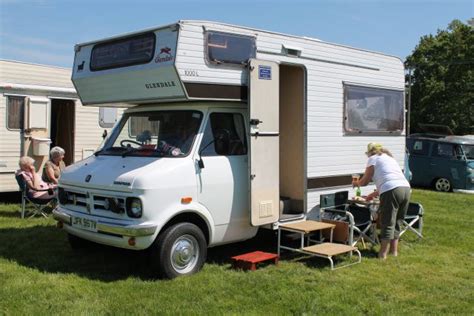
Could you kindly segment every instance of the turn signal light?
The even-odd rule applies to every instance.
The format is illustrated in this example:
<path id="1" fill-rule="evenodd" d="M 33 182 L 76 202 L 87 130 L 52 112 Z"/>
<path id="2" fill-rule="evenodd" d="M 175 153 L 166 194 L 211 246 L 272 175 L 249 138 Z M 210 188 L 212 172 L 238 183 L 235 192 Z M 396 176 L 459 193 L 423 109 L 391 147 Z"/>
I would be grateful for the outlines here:
<path id="1" fill-rule="evenodd" d="M 184 197 L 182 198 L 181 199 L 181 203 L 184 204 L 188 204 L 192 202 L 192 197 Z"/>
<path id="2" fill-rule="evenodd" d="M 134 246 L 136 245 L 136 241 L 135 237 L 131 237 L 130 239 L 129 237 L 128 243 L 130 246 Z"/>

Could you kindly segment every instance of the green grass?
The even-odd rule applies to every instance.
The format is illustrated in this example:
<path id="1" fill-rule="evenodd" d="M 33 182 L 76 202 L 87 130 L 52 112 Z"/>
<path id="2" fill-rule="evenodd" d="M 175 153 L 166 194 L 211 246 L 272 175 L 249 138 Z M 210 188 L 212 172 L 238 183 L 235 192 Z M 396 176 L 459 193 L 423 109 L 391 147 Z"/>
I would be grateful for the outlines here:
<path id="1" fill-rule="evenodd" d="M 425 239 L 419 240 L 409 232 L 402 237 L 400 256 L 383 262 L 375 258 L 377 248 L 365 251 L 362 264 L 330 272 L 328 261 L 285 255 L 277 266 L 269 265 L 254 272 L 233 271 L 230 267 L 230 256 L 254 249 L 276 249 L 276 239 L 273 234 L 265 234 L 247 242 L 210 249 L 208 260 L 201 273 L 168 281 L 151 279 L 145 254 L 100 246 L 78 251 L 71 251 L 64 232 L 56 228 L 54 220 L 35 218 L 22 221 L 18 216 L 19 206 L 14 204 L 0 204 L 0 314 L 14 315 L 21 314 L 212 314 L 332 314 L 336 315 L 357 314 L 457 314 L 474 315 L 474 195 L 447 194 L 415 190 L 412 199 L 422 203 L 425 209 Z"/>

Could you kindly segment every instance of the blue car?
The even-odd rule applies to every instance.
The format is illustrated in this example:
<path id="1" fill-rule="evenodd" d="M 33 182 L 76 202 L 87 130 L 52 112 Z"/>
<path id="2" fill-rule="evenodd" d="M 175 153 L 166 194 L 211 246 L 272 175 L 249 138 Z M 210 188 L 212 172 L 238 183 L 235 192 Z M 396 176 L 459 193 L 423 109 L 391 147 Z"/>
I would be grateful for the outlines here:
<path id="1" fill-rule="evenodd" d="M 411 184 L 414 186 L 431 187 L 438 191 L 442 191 L 446 192 L 459 190 L 474 193 L 474 136 L 454 136 L 436 137 L 419 134 L 412 134 L 407 139 L 407 148 L 409 152 L 409 166 L 412 173 Z"/>

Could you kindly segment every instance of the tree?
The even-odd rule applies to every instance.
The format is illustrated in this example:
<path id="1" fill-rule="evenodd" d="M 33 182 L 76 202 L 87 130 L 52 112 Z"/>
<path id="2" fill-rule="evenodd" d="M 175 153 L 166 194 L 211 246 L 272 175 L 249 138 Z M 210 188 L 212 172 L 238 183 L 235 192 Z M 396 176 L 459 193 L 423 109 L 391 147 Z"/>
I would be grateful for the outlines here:
<path id="1" fill-rule="evenodd" d="M 411 55 L 407 57 L 405 65 L 409 72 L 406 78 L 408 84 L 411 80 L 411 132 L 421 132 L 418 124 L 423 123 L 447 125 L 452 129 L 455 134 L 474 134 L 474 27 L 457 20 L 453 20 L 446 30 L 439 30 L 435 36 L 431 35 L 423 36 Z"/>

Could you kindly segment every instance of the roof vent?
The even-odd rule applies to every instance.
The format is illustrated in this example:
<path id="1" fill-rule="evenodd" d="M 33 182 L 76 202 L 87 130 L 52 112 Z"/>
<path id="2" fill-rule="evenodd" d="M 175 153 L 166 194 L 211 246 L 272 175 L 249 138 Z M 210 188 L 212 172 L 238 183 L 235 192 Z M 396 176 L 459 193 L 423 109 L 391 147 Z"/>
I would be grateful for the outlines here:
<path id="1" fill-rule="evenodd" d="M 301 56 L 302 49 L 297 47 L 287 45 L 283 44 L 282 47 L 282 52 L 288 56 L 299 57 Z"/>

